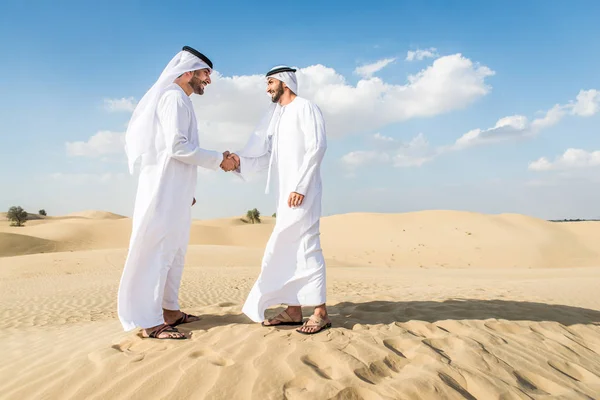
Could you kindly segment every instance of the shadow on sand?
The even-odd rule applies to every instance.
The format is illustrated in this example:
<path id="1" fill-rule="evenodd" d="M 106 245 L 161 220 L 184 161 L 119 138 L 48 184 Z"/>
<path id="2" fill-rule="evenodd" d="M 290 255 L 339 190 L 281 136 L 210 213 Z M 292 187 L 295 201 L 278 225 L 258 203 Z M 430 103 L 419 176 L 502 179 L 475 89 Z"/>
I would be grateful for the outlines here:
<path id="1" fill-rule="evenodd" d="M 564 325 L 587 324 L 600 325 L 600 311 L 576 307 L 532 302 L 497 300 L 453 299 L 440 302 L 432 301 L 373 301 L 361 303 L 343 302 L 327 307 L 334 327 L 341 327 L 350 329 L 357 324 L 367 325 L 399 323 L 411 321 L 418 321 L 435 322 L 445 320 L 483 320 L 492 319 L 514 321 L 556 322 Z M 241 313 L 237 314 L 215 315 L 211 314 L 199 314 L 201 320 L 182 327 L 194 330 L 200 329 L 207 330 L 215 327 L 236 324 L 255 324 L 248 317 Z M 267 310 L 267 317 L 273 316 L 282 311 L 283 306 Z M 307 307 L 303 309 L 305 318 L 312 313 L 312 307 Z"/>
<path id="2" fill-rule="evenodd" d="M 544 321 L 557 322 L 564 325 L 585 324 L 600 324 L 600 311 L 576 307 L 541 303 L 500 300 L 452 299 L 441 302 L 431 301 L 408 301 L 402 302 L 380 301 L 374 301 L 362 303 L 342 302 L 328 308 L 334 325 L 350 328 L 355 324 L 388 324 L 396 322 L 420 321 L 435 322 L 445 320 L 482 320 L 493 319 L 513 321 Z"/>

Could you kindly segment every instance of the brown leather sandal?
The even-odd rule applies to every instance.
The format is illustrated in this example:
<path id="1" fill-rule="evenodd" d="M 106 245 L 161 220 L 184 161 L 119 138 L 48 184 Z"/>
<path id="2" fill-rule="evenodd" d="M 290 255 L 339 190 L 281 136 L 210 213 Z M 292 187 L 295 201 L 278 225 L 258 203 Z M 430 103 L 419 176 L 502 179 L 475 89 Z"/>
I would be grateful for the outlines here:
<path id="1" fill-rule="evenodd" d="M 262 326 L 266 327 L 279 326 L 298 326 L 303 324 L 302 320 L 298 321 L 294 321 L 285 310 L 280 313 L 280 314 L 273 318 L 267 319 L 268 324 L 265 324 L 265 321 L 262 322 Z M 271 321 L 279 321 L 279 323 L 272 324 Z"/>
<path id="2" fill-rule="evenodd" d="M 159 340 L 169 339 L 178 340 L 187 339 L 187 337 L 180 332 L 175 328 L 170 325 L 164 324 L 158 328 L 153 331 L 147 336 L 142 335 L 146 338 L 161 339 Z M 170 335 L 166 337 L 159 337 L 160 334 L 165 332 L 168 333 L 179 333 L 183 335 L 184 336 L 179 337 L 175 337 L 171 335 Z"/>
<path id="3" fill-rule="evenodd" d="M 314 331 L 310 332 L 306 332 L 299 330 L 302 328 L 296 330 L 297 332 L 302 334 L 309 335 L 315 334 L 320 332 L 323 330 L 331 328 L 332 325 L 331 322 L 327 322 L 323 319 L 313 314 L 303 325 L 303 327 L 318 328 Z"/>
<path id="4" fill-rule="evenodd" d="M 194 315 L 190 314 L 186 314 L 185 312 L 181 312 L 182 316 L 174 322 L 175 323 L 169 324 L 173 327 L 183 324 L 194 322 L 196 322 L 200 320 L 200 318 Z M 192 321 L 188 320 L 191 318 L 198 318 Z"/>

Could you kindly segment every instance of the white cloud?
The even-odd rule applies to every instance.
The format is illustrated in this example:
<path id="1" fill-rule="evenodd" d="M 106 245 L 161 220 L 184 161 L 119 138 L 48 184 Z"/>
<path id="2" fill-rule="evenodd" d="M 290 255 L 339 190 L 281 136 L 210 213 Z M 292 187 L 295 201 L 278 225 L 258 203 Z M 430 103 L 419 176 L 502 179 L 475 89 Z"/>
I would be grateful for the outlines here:
<path id="1" fill-rule="evenodd" d="M 493 143 L 527 135 L 532 133 L 531 127 L 526 117 L 519 115 L 515 115 L 502 118 L 496 122 L 495 126 L 486 130 L 478 129 L 474 129 L 466 133 L 457 140 L 452 148 L 453 150 L 461 149 L 475 145 L 485 143 Z"/>
<path id="2" fill-rule="evenodd" d="M 434 158 L 436 151 L 431 149 L 428 142 L 421 132 L 408 143 L 400 143 L 391 138 L 379 135 L 379 134 L 374 135 L 385 139 L 388 145 L 386 149 L 381 151 L 376 151 L 372 150 L 366 151 L 356 151 L 348 153 L 341 158 L 343 164 L 350 169 L 354 169 L 365 165 L 382 164 L 390 164 L 395 167 L 419 167 Z"/>
<path id="3" fill-rule="evenodd" d="M 530 163 L 528 167 L 530 170 L 537 171 L 562 170 L 584 168 L 600 166 L 600 151 L 589 152 L 581 149 L 570 148 L 565 151 L 563 155 L 556 157 L 553 163 L 543 156 L 537 160 Z"/>
<path id="4" fill-rule="evenodd" d="M 403 145 L 395 151 L 395 154 L 393 160 L 393 165 L 396 167 L 419 167 L 431 160 L 436 156 L 436 151 L 431 149 L 430 145 L 423 134 L 421 132 L 408 143 Z"/>
<path id="5" fill-rule="evenodd" d="M 105 131 L 100 131 L 89 138 L 87 142 L 80 141 L 74 142 L 65 142 L 67 154 L 71 156 L 99 157 L 104 155 L 111 154 L 124 153 L 124 133 Z"/>
<path id="6" fill-rule="evenodd" d="M 479 145 L 490 144 L 533 137 L 543 130 L 555 125 L 567 115 L 582 116 L 589 116 L 600 111 L 596 104 L 600 99 L 599 92 L 593 89 L 580 91 L 575 102 L 571 102 L 564 105 L 557 104 L 545 112 L 539 117 L 530 122 L 528 118 L 522 115 L 514 115 L 500 118 L 492 128 L 484 129 L 474 129 L 459 137 L 453 144 L 439 147 L 432 149 L 421 133 L 408 144 L 398 147 L 389 147 L 394 143 L 394 139 L 377 133 L 373 137 L 380 145 L 384 146 L 389 156 L 389 161 L 393 161 L 393 165 L 397 167 L 409 167 L 420 166 L 440 155 L 452 151 L 457 151 Z M 597 156 L 594 152 L 588 160 L 581 151 L 572 149 L 562 157 L 569 156 L 560 162 L 551 163 L 545 157 L 531 163 L 529 168 L 533 170 L 543 170 L 559 168 L 573 168 L 577 166 L 585 166 L 594 165 Z M 364 157 L 348 159 L 342 158 L 346 165 L 353 167 L 369 163 L 370 159 Z M 362 153 L 370 154 L 370 151 L 363 151 Z"/>
<path id="7" fill-rule="evenodd" d="M 342 162 L 351 167 L 356 167 L 361 166 L 367 164 L 384 163 L 388 163 L 390 159 L 389 155 L 386 153 L 375 151 L 355 151 L 347 154 L 342 157 Z"/>
<path id="8" fill-rule="evenodd" d="M 414 118 L 429 117 L 461 109 L 489 93 L 491 89 L 485 79 L 496 74 L 490 68 L 476 64 L 460 54 L 438 57 L 432 64 L 413 75 L 408 75 L 406 84 L 390 84 L 377 77 L 362 78 L 354 85 L 348 83 L 345 78 L 334 69 L 319 64 L 298 69 L 299 94 L 315 102 L 323 110 L 328 136 L 332 139 L 368 131 L 374 131 L 389 125 Z M 215 71 L 210 85 L 203 96 L 191 96 L 197 116 L 201 147 L 219 150 L 238 150 L 244 143 L 266 110 L 270 101 L 266 91 L 266 82 L 263 74 L 226 77 Z M 123 134 L 104 131 L 98 133 L 85 142 L 67 143 L 67 154 L 93 157 L 98 155 L 123 152 Z M 406 158 L 397 157 L 396 164 L 407 164 Z"/>
<path id="9" fill-rule="evenodd" d="M 388 65 L 396 60 L 396 58 L 386 58 L 371 64 L 364 65 L 355 69 L 354 73 L 361 76 L 364 78 L 370 78 L 377 72 L 384 68 Z"/>
<path id="10" fill-rule="evenodd" d="M 114 99 L 104 99 L 104 103 L 106 111 L 115 112 L 119 112 L 123 111 L 128 112 L 133 112 L 137 103 L 133 97 L 128 98 Z"/>
<path id="11" fill-rule="evenodd" d="M 428 117 L 463 108 L 490 92 L 491 88 L 485 80 L 495 73 L 487 67 L 477 65 L 460 54 L 437 58 L 430 66 L 407 78 L 408 82 L 403 85 L 390 84 L 377 77 L 361 79 L 354 85 L 349 84 L 344 77 L 333 69 L 322 65 L 314 65 L 298 69 L 299 94 L 315 102 L 322 110 L 325 118 L 328 137 L 335 138 L 367 131 L 374 131 L 391 124 L 419 117 Z M 264 75 L 225 77 L 215 72 L 204 96 L 193 96 L 192 99 L 199 122 L 202 145 L 209 148 L 238 148 L 244 144 L 248 136 L 265 111 L 270 101 L 267 95 Z"/>
<path id="12" fill-rule="evenodd" d="M 576 103 L 572 101 L 563 105 L 557 104 L 545 112 L 543 117 L 537 118 L 530 122 L 525 116 L 519 115 L 510 116 L 502 118 L 496 123 L 494 127 L 484 130 L 480 129 L 475 129 L 468 132 L 459 138 L 449 149 L 453 150 L 457 150 L 481 144 L 495 143 L 504 141 L 524 138 L 534 136 L 538 134 L 543 130 L 555 125 L 563 119 L 566 115 L 579 116 L 590 116 L 600 111 L 600 92 L 594 89 L 589 90 L 581 90 L 577 96 Z"/>
<path id="13" fill-rule="evenodd" d="M 437 51 L 437 49 L 432 47 L 432 48 L 421 50 L 422 49 L 418 49 L 415 51 L 409 51 L 407 52 L 406 61 L 422 60 L 425 58 L 433 58 L 438 56 Z"/>
<path id="14" fill-rule="evenodd" d="M 382 135 L 379 133 L 377 133 L 373 135 L 373 139 L 377 141 L 384 142 L 394 142 L 395 140 L 394 138 Z"/>
<path id="15" fill-rule="evenodd" d="M 578 95 L 574 104 L 572 104 L 571 114 L 586 117 L 591 116 L 597 113 L 600 109 L 600 91 L 593 89 L 589 90 L 581 90 Z"/>

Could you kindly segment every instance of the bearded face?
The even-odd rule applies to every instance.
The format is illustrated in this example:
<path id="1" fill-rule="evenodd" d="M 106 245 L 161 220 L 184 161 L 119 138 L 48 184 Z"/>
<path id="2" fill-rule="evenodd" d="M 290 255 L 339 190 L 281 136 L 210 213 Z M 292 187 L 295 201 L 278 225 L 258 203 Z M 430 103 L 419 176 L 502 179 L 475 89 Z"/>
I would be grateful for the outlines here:
<path id="1" fill-rule="evenodd" d="M 267 91 L 271 96 L 272 102 L 275 103 L 279 102 L 280 99 L 284 92 L 283 82 L 280 81 L 275 79 L 269 79 L 268 82 Z"/>
<path id="2" fill-rule="evenodd" d="M 203 70 L 194 71 L 192 78 L 189 82 L 189 84 L 195 94 L 200 95 L 204 95 L 204 89 L 210 82 L 210 76 L 208 70 L 202 69 Z"/>

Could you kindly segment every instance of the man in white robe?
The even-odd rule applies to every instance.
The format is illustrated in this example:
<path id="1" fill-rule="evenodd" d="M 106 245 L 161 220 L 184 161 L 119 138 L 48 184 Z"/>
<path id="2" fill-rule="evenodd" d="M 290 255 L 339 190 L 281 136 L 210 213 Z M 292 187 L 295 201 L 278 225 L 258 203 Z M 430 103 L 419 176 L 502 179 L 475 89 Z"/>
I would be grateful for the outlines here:
<path id="1" fill-rule="evenodd" d="M 180 311 L 178 296 L 188 242 L 191 222 L 191 206 L 195 201 L 194 195 L 197 178 L 197 167 L 231 170 L 236 167 L 234 160 L 226 160 L 229 154 L 206 150 L 199 147 L 196 116 L 189 96 L 193 93 L 202 95 L 207 85 L 211 83 L 212 62 L 202 54 L 186 45 L 169 63 L 157 81 L 144 96 L 134 111 L 126 133 L 126 149 L 131 174 L 137 161 L 141 160 L 140 172 L 134 212 L 129 250 L 120 283 L 118 295 L 118 316 L 126 332 L 140 326 L 143 336 L 160 339 L 186 339 L 174 326 L 195 321 L 199 318 Z"/>
<path id="2" fill-rule="evenodd" d="M 320 173 L 321 165 L 327 146 L 324 120 L 320 109 L 314 104 L 298 95 L 295 69 L 280 65 L 267 73 L 267 91 L 273 102 L 269 110 L 243 150 L 229 156 L 239 162 L 239 167 L 235 172 L 243 177 L 268 169 L 267 192 L 272 177 L 276 184 L 276 223 L 264 253 L 260 274 L 243 307 L 243 312 L 255 322 L 263 321 L 263 326 L 293 325 L 304 325 L 296 331 L 305 334 L 314 334 L 331 326 L 326 307 L 326 267 L 320 243 L 320 228 L 322 185 Z M 266 308 L 279 304 L 287 304 L 287 309 L 273 318 L 263 320 Z M 302 306 L 314 306 L 314 314 L 303 324 Z"/>

